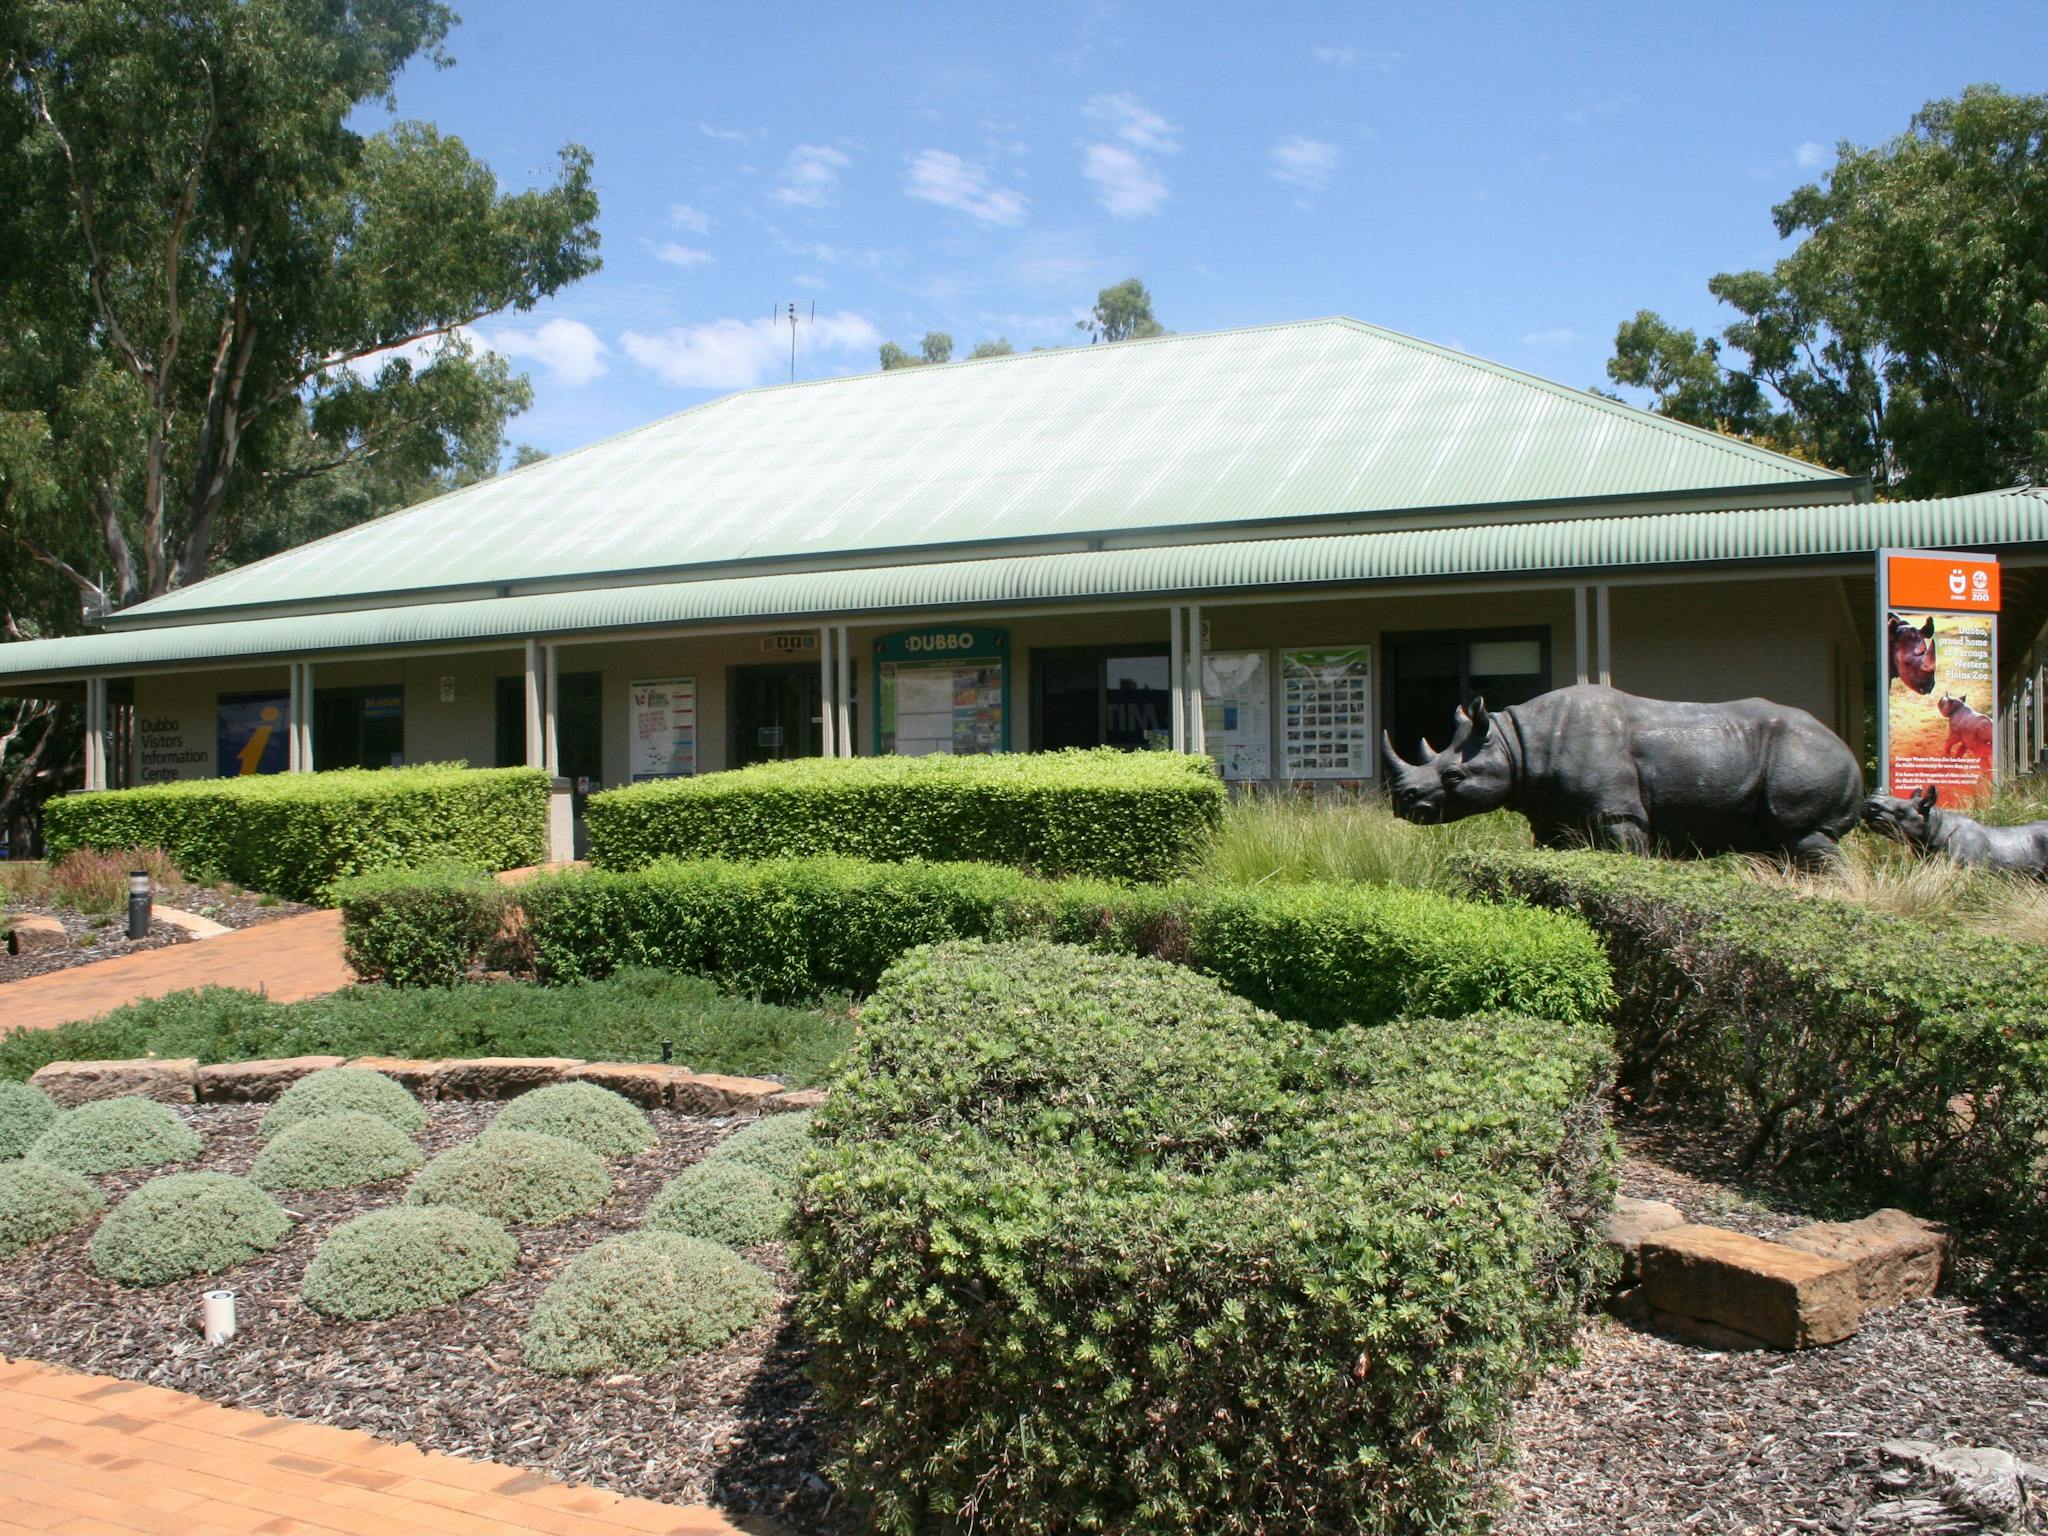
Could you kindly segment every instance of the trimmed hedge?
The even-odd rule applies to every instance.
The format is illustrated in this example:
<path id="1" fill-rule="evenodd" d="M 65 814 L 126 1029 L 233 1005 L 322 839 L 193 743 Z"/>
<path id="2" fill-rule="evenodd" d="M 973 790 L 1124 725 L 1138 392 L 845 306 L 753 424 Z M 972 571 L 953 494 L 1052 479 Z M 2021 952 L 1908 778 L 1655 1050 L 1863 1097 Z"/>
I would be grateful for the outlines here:
<path id="1" fill-rule="evenodd" d="M 421 1167 L 421 1152 L 407 1134 L 384 1118 L 351 1110 L 297 1121 L 268 1141 L 251 1164 L 249 1179 L 260 1187 L 272 1190 L 319 1190 L 363 1186 L 399 1177 Z"/>
<path id="2" fill-rule="evenodd" d="M 76 1229 L 104 1207 L 104 1198 L 99 1189 L 78 1174 L 50 1164 L 16 1159 L 0 1165 L 0 1264 L 35 1245 Z"/>
<path id="3" fill-rule="evenodd" d="M 708 1165 L 740 1167 L 763 1175 L 783 1191 L 793 1187 L 799 1170 L 812 1147 L 810 1132 L 814 1111 L 776 1114 L 757 1121 L 715 1145 L 702 1161 Z"/>
<path id="4" fill-rule="evenodd" d="M 1568 1351 L 1576 1312 L 1604 1275 L 1599 1229 L 1612 1194 L 1613 1151 L 1601 1104 L 1611 1053 L 1598 1026 L 1501 1015 L 1309 1034 L 1200 983 L 1175 1008 L 1129 1010 L 1169 977 L 1146 960 L 1082 958 L 1049 946 L 954 944 L 908 957 L 877 992 L 846 1074 L 820 1112 L 790 1240 L 818 1382 L 847 1439 L 837 1475 L 873 1528 L 934 1531 L 1323 1533 L 1474 1529 L 1484 1517 L 1514 1395 Z M 1215 1081 L 1189 1081 L 1189 1037 L 1210 1034 L 1253 1069 Z"/>
<path id="5" fill-rule="evenodd" d="M 26 1157 L 84 1174 L 102 1174 L 157 1166 L 197 1158 L 203 1147 L 202 1137 L 172 1110 L 158 1102 L 132 1095 L 89 1102 L 61 1113 L 29 1148 Z"/>
<path id="6" fill-rule="evenodd" d="M 1606 942 L 1621 994 L 1614 1016 L 1624 1079 L 1639 1102 L 1664 1094 L 1703 1106 L 1742 1132 L 1747 1162 L 1776 1169 L 1841 1200 L 1895 1199 L 1956 1223 L 1968 1248 L 1991 1260 L 1981 1278 L 2035 1300 L 2048 1300 L 2048 1186 L 2041 1155 L 2048 1138 L 2048 949 L 1775 889 L 1727 868 L 1588 853 L 1531 852 L 1472 856 L 1462 866 L 1472 889 L 1486 895 L 1566 910 L 1590 922 Z"/>
<path id="7" fill-rule="evenodd" d="M 600 1156 L 585 1147 L 558 1137 L 492 1128 L 475 1140 L 444 1151 L 425 1165 L 407 1191 L 406 1205 L 458 1208 L 513 1225 L 545 1225 L 595 1210 L 611 1196 L 614 1186 Z"/>
<path id="8" fill-rule="evenodd" d="M 261 1120 L 260 1133 L 268 1139 L 309 1120 L 347 1113 L 368 1115 L 384 1121 L 408 1136 L 426 1130 L 427 1114 L 412 1091 L 394 1079 L 366 1068 L 343 1066 L 320 1070 L 290 1083 Z"/>
<path id="9" fill-rule="evenodd" d="M 894 959 L 917 945 L 961 938 L 1043 938 L 1171 959 L 1212 974 L 1255 1003 L 1311 1024 L 1371 1023 L 1405 1015 L 1503 1009 L 1568 1020 L 1599 1017 L 1613 1001 L 1606 963 L 1597 939 L 1584 925 L 1556 914 L 1511 910 L 1393 886 L 1304 886 L 1250 890 L 1191 884 L 1139 888 L 1092 881 L 1047 881 L 985 864 L 880 863 L 818 858 L 747 863 L 705 860 L 656 864 L 640 870 L 575 872 L 542 877 L 523 886 L 519 896 L 538 972 L 548 980 L 603 976 L 626 966 L 648 966 L 711 977 L 729 990 L 783 1001 L 870 990 Z"/>
<path id="10" fill-rule="evenodd" d="M 0 1161 L 21 1158 L 57 1117 L 58 1107 L 44 1092 L 25 1083 L 0 1080 Z"/>
<path id="11" fill-rule="evenodd" d="M 647 1116 L 626 1097 L 591 1083 L 555 1083 L 524 1094 L 508 1102 L 491 1122 L 487 1135 L 517 1130 L 571 1141 L 602 1157 L 633 1156 L 653 1148 L 657 1139 Z"/>
<path id="12" fill-rule="evenodd" d="M 338 1227 L 325 1239 L 305 1273 L 300 1296 L 314 1311 L 351 1320 L 381 1319 L 454 1301 L 504 1276 L 518 1258 L 518 1244 L 495 1219 L 452 1207 L 398 1207 L 369 1212 Z"/>
<path id="13" fill-rule="evenodd" d="M 388 867 L 338 880 L 330 886 L 326 897 L 342 908 L 345 959 L 361 979 L 407 986 L 451 986 L 465 980 L 470 964 L 497 937 L 509 905 L 509 893 L 487 873 L 463 863 L 443 862 L 420 868 Z"/>
<path id="14" fill-rule="evenodd" d="M 614 1238 L 583 1252 L 542 1295 L 521 1338 L 522 1359 L 534 1369 L 558 1375 L 656 1371 L 676 1358 L 710 1349 L 763 1318 L 774 1301 L 774 1284 L 767 1273 L 716 1242 L 653 1231 Z"/>
<path id="15" fill-rule="evenodd" d="M 754 1246 L 780 1238 L 791 1209 L 783 1183 L 761 1170 L 730 1159 L 692 1164 L 664 1185 L 649 1209 L 643 1226 L 649 1230 L 693 1237 L 735 1247 Z"/>
<path id="16" fill-rule="evenodd" d="M 97 1273 L 128 1285 L 151 1286 L 225 1270 L 276 1247 L 290 1231 L 290 1219 L 271 1197 L 251 1181 L 210 1171 L 163 1176 L 140 1186 L 109 1213 L 90 1242 L 90 1259 Z"/>
<path id="17" fill-rule="evenodd" d="M 539 769 L 478 769 L 438 764 L 389 769 L 247 776 L 67 795 L 50 801 L 44 809 L 44 837 L 53 860 L 76 848 L 161 847 L 183 868 L 290 899 L 318 900 L 330 882 L 373 869 L 456 860 L 492 871 L 537 863 L 545 857 L 549 780 Z"/>
<path id="18" fill-rule="evenodd" d="M 1055 874 L 1158 881 L 1186 871 L 1197 858 L 1204 838 L 1220 821 L 1226 794 L 1207 756 L 1097 749 L 1032 754 L 800 759 L 607 791 L 590 798 L 587 811 L 592 862 L 623 869 L 675 857 L 778 858 L 833 854 L 881 861 L 974 859 Z"/>

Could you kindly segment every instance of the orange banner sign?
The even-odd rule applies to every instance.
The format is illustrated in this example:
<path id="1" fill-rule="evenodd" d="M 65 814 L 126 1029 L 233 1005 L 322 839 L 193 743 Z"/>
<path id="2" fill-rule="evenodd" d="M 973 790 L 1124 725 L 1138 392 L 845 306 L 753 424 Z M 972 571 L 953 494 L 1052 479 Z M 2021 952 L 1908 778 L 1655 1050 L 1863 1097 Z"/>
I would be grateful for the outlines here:
<path id="1" fill-rule="evenodd" d="M 1889 603 L 1895 607 L 1954 612 L 1997 613 L 2000 609 L 2000 568 L 1995 559 L 1937 554 L 1894 553 L 1887 555 Z"/>

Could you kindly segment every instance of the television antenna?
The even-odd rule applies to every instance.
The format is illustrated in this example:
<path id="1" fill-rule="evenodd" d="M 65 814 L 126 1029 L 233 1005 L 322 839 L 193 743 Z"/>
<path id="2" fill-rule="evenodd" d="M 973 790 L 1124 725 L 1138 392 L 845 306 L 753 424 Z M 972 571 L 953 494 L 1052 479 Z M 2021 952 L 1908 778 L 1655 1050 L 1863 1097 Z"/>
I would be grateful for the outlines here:
<path id="1" fill-rule="evenodd" d="M 789 382 L 794 384 L 796 375 L 797 345 L 797 335 L 800 324 L 815 324 L 815 300 L 810 302 L 808 315 L 800 315 L 797 301 L 790 301 L 771 310 L 771 320 L 779 323 L 786 322 L 791 331 Z"/>

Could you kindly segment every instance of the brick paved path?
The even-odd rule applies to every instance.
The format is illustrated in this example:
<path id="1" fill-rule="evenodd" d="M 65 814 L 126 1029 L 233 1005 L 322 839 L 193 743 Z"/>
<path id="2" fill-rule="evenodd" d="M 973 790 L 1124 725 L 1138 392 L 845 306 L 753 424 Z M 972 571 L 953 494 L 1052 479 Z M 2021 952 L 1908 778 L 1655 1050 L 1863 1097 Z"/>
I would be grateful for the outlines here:
<path id="1" fill-rule="evenodd" d="M 772 1521 L 733 1522 L 707 1506 L 674 1506 L 547 1479 L 530 1471 L 425 1452 L 364 1434 L 231 1409 L 178 1391 L 0 1358 L 0 1532 L 161 1533 L 185 1536 L 614 1536 L 630 1533 L 713 1536 L 780 1532 Z"/>
<path id="2" fill-rule="evenodd" d="M 134 953 L 0 985 L 0 1030 L 39 1028 L 95 1017 L 129 1001 L 210 985 L 262 990 L 282 1002 L 317 996 L 351 985 L 354 977 L 342 957 L 340 912 L 324 910 L 276 920 L 199 941 Z"/>

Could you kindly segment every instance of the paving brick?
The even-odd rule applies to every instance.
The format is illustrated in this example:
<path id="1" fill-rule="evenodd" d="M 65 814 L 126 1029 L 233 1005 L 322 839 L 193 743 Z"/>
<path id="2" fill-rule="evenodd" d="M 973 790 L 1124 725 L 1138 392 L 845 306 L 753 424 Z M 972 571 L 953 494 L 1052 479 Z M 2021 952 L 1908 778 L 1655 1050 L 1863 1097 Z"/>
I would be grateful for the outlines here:
<path id="1" fill-rule="evenodd" d="M 1861 1316 L 1854 1270 L 1851 1265 L 1720 1228 L 1685 1224 L 1645 1237 L 1640 1248 L 1643 1300 L 1657 1312 L 1731 1331 L 1764 1348 L 1793 1349 L 1838 1342 L 1855 1333 Z"/>

